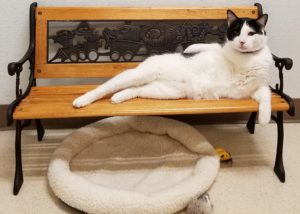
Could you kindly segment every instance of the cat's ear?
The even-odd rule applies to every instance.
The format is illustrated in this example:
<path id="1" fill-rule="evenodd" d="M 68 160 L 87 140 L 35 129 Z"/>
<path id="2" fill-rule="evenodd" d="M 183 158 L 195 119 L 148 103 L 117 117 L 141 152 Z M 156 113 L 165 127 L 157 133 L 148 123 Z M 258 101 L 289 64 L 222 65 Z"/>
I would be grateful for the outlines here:
<path id="1" fill-rule="evenodd" d="M 238 20 L 238 18 L 233 11 L 229 10 L 227 10 L 227 22 L 229 27 L 234 21 Z"/>
<path id="2" fill-rule="evenodd" d="M 261 28 L 264 28 L 267 22 L 268 18 L 268 14 L 263 14 L 263 15 L 256 19 L 256 21 Z"/>

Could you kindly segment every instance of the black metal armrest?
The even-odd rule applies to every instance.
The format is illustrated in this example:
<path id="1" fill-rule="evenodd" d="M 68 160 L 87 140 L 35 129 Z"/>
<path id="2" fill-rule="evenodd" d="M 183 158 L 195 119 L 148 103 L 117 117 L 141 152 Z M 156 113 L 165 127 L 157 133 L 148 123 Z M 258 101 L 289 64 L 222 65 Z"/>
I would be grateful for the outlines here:
<path id="1" fill-rule="evenodd" d="M 16 107 L 21 101 L 23 99 L 28 95 L 31 89 L 31 87 L 35 85 L 34 73 L 35 53 L 35 10 L 37 6 L 37 2 L 36 4 L 35 2 L 31 4 L 30 9 L 30 37 L 29 46 L 25 54 L 20 60 L 16 62 L 12 62 L 8 64 L 8 71 L 9 75 L 13 76 L 16 75 L 16 98 L 9 106 L 7 112 L 7 125 L 11 125 L 13 121 L 13 114 L 14 110 Z M 20 74 L 23 69 L 23 66 L 26 61 L 29 61 L 30 65 L 29 70 L 30 68 L 30 72 L 28 85 L 23 93 L 21 89 L 20 88 Z"/>
<path id="2" fill-rule="evenodd" d="M 277 55 L 272 54 L 273 58 L 273 59 L 275 62 L 275 66 L 278 67 L 281 65 L 283 65 L 284 66 L 286 70 L 290 70 L 292 68 L 293 64 L 293 60 L 290 58 L 282 58 L 275 56 Z"/>
<path id="3" fill-rule="evenodd" d="M 28 60 L 30 61 L 31 67 L 33 63 L 34 65 L 35 46 L 35 10 L 37 6 L 37 2 L 36 4 L 35 2 L 31 4 L 30 9 L 30 37 L 29 46 L 25 54 L 20 60 L 16 62 L 12 62 L 8 64 L 8 74 L 12 76 L 16 74 L 20 74 L 20 73 L 23 69 L 23 64 Z"/>
<path id="4" fill-rule="evenodd" d="M 13 112 L 16 107 L 20 102 L 23 99 L 27 96 L 31 88 L 34 84 L 33 71 L 34 51 L 34 46 L 30 45 L 27 51 L 23 57 L 17 62 L 13 62 L 8 64 L 8 71 L 9 75 L 13 76 L 16 75 L 16 99 L 9 105 L 7 113 L 7 125 L 11 125 L 13 121 Z M 30 71 L 29 82 L 27 87 L 24 94 L 22 91 L 20 88 L 20 73 L 23 69 L 23 64 L 27 61 L 31 62 L 30 63 Z"/>
<path id="5" fill-rule="evenodd" d="M 289 109 L 287 112 L 290 116 L 294 116 L 295 114 L 295 107 L 294 100 L 286 94 L 283 91 L 284 82 L 283 81 L 283 69 L 289 70 L 292 68 L 293 64 L 293 60 L 290 58 L 280 58 L 273 54 L 273 59 L 275 62 L 275 66 L 278 68 L 279 72 L 279 84 L 276 84 L 276 85 L 275 89 L 271 87 L 272 91 L 278 94 L 288 102 L 290 108 Z"/>
<path id="6" fill-rule="evenodd" d="M 30 45 L 27 51 L 23 57 L 18 61 L 16 62 L 12 62 L 8 64 L 8 71 L 9 75 L 13 76 L 17 73 L 20 73 L 23 69 L 23 64 L 28 60 L 33 60 L 34 52 L 34 45 Z"/>
<path id="7" fill-rule="evenodd" d="M 273 59 L 275 62 L 275 66 L 278 68 L 279 72 L 279 84 L 276 84 L 276 90 L 281 92 L 282 94 L 283 92 L 283 88 L 284 84 L 283 79 L 283 69 L 290 70 L 292 68 L 293 64 L 293 60 L 289 58 L 283 58 L 277 57 L 277 56 L 273 54 Z"/>

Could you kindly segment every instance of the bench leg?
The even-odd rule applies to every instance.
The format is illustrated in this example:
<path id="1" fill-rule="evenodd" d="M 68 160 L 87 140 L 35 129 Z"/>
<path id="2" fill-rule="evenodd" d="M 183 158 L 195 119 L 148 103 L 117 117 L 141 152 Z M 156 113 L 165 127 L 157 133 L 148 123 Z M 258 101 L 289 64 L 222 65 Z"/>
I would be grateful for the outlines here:
<path id="1" fill-rule="evenodd" d="M 15 174 L 14 183 L 13 194 L 16 195 L 17 195 L 23 183 L 23 175 L 22 164 L 21 145 L 21 139 L 22 125 L 20 120 L 17 120 L 16 122 L 16 126 L 15 145 Z"/>
<path id="2" fill-rule="evenodd" d="M 250 117 L 247 123 L 247 127 L 250 133 L 253 134 L 254 134 L 255 130 L 256 119 L 257 113 L 258 112 L 252 112 Z"/>
<path id="3" fill-rule="evenodd" d="M 45 131 L 42 124 L 40 119 L 36 119 L 35 121 L 37 130 L 38 141 L 42 141 Z"/>
<path id="4" fill-rule="evenodd" d="M 284 168 L 282 155 L 283 151 L 284 130 L 283 123 L 283 112 L 277 112 L 277 117 L 272 117 L 275 121 L 277 124 L 278 135 L 277 138 L 277 147 L 276 158 L 274 167 L 274 171 L 278 177 L 281 182 L 284 183 L 285 181 L 285 172 Z"/>

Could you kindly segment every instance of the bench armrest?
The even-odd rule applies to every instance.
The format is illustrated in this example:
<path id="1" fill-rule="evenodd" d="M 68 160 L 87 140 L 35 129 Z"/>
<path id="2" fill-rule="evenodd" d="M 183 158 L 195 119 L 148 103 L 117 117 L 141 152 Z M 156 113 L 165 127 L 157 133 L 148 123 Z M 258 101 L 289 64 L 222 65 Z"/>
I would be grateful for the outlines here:
<path id="1" fill-rule="evenodd" d="M 7 68 L 8 70 L 8 74 L 12 76 L 16 75 L 16 99 L 8 106 L 7 115 L 7 125 L 11 125 L 13 121 L 13 114 L 14 110 L 16 107 L 21 101 L 23 99 L 28 95 L 31 89 L 31 87 L 35 85 L 34 73 L 35 53 L 35 10 L 37 6 L 37 2 L 36 4 L 35 2 L 31 4 L 30 9 L 30 39 L 29 46 L 24 56 L 18 61 L 9 63 Z M 22 90 L 20 88 L 20 74 L 23 70 L 23 66 L 26 61 L 29 61 L 30 65 L 29 70 L 30 68 L 30 72 L 28 85 L 23 94 Z"/>
<path id="2" fill-rule="evenodd" d="M 27 61 L 32 61 L 34 56 L 34 49 L 35 51 L 34 45 L 30 45 L 27 51 L 23 57 L 18 61 L 17 62 L 13 62 L 9 63 L 7 69 L 8 69 L 8 73 L 10 76 L 14 76 L 16 73 L 20 73 L 23 69 L 23 64 Z"/>
<path id="3" fill-rule="evenodd" d="M 284 84 L 283 79 L 283 69 L 290 70 L 292 68 L 293 64 L 293 63 L 292 59 L 288 58 L 282 58 L 275 56 L 277 55 L 272 54 L 273 58 L 273 59 L 275 62 L 275 67 L 277 67 L 279 71 L 279 84 L 276 84 L 276 88 L 274 88 L 278 91 L 283 92 L 283 88 Z"/>
<path id="4" fill-rule="evenodd" d="M 277 55 L 272 54 L 273 58 L 273 59 L 275 62 L 275 66 L 278 67 L 282 65 L 284 66 L 286 70 L 290 70 L 292 68 L 293 64 L 293 60 L 290 58 L 282 58 L 275 56 Z"/>
<path id="5" fill-rule="evenodd" d="M 29 17 L 30 21 L 30 37 L 29 46 L 25 54 L 19 61 L 15 62 L 9 63 L 7 69 L 8 67 L 8 74 L 12 76 L 16 74 L 20 74 L 20 73 L 23 69 L 23 64 L 27 61 L 29 60 L 31 67 L 34 65 L 35 45 L 35 10 L 37 6 L 37 2 L 36 4 L 35 2 L 30 5 L 30 9 L 29 13 L 30 13 Z"/>
<path id="6" fill-rule="evenodd" d="M 279 84 L 276 84 L 276 85 L 275 89 L 271 87 L 272 91 L 278 94 L 287 101 L 290 107 L 290 109 L 286 112 L 291 116 L 295 116 L 295 107 L 294 100 L 289 96 L 283 92 L 283 88 L 284 84 L 283 79 L 283 69 L 289 70 L 292 68 L 293 64 L 293 60 L 290 58 L 282 58 L 275 56 L 277 55 L 272 54 L 273 58 L 273 59 L 275 62 L 275 67 L 277 67 L 279 71 Z"/>

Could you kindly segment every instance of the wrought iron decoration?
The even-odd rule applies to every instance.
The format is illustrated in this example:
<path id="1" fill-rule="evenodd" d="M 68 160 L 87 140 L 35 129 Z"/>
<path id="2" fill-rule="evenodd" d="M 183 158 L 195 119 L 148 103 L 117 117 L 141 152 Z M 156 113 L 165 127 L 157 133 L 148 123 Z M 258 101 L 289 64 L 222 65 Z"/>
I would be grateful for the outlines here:
<path id="1" fill-rule="evenodd" d="M 57 59 L 59 59 L 63 62 L 69 59 L 73 62 L 77 62 L 80 60 L 84 60 L 88 59 L 88 61 L 92 62 L 97 60 L 99 56 L 98 49 L 101 45 L 100 40 L 100 34 L 93 28 L 91 28 L 87 22 L 81 22 L 76 29 L 71 31 L 69 30 L 60 30 L 56 32 L 56 35 L 48 37 L 53 40 L 55 43 L 59 43 L 62 47 L 58 49 L 58 50 L 54 57 L 49 61 L 52 62 Z M 84 42 L 79 42 L 75 45 L 73 45 L 73 40 L 76 35 L 84 38 Z"/>
<path id="2" fill-rule="evenodd" d="M 190 45 L 196 43 L 206 43 L 208 36 L 213 36 L 215 42 L 221 42 L 224 40 L 227 26 L 225 22 L 221 22 L 221 25 L 213 25 L 203 21 L 193 22 L 184 21 L 180 23 L 165 22 L 148 23 L 144 22 L 137 24 L 129 22 L 117 28 L 110 28 L 106 27 L 101 33 L 90 26 L 89 22 L 81 21 L 75 30 L 58 30 L 55 35 L 48 36 L 56 43 L 59 43 L 61 46 L 53 57 L 49 61 L 49 63 L 56 62 L 98 62 L 99 56 L 109 56 L 112 62 L 122 61 L 132 61 L 135 56 L 147 56 L 171 52 L 175 52 L 179 45 L 185 48 Z M 76 42 L 74 40 L 75 36 L 83 38 Z M 139 51 L 144 48 L 144 51 Z"/>

